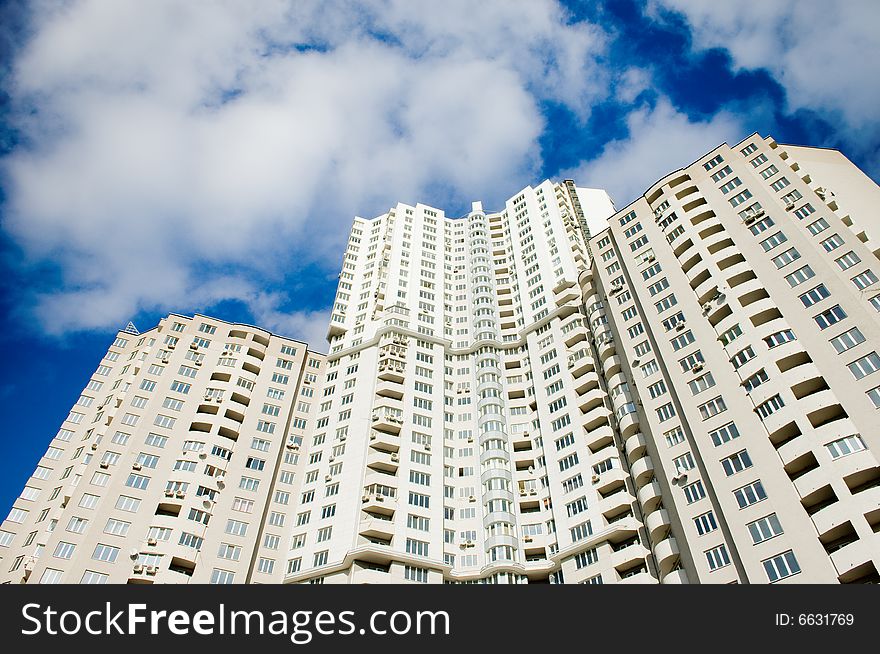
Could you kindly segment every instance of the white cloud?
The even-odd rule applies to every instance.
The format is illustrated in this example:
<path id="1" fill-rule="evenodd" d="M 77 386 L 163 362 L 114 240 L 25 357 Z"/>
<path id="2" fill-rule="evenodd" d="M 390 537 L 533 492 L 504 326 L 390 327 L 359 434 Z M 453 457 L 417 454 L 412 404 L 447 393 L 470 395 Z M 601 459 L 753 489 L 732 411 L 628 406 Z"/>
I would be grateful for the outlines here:
<path id="1" fill-rule="evenodd" d="M 880 41 L 877 37 L 877 27 L 880 22 L 880 4 L 875 0 L 848 0 L 844 2 L 828 2 L 824 0 L 758 0 L 720 3 L 701 0 L 650 0 L 653 12 L 662 7 L 682 12 L 693 29 L 694 44 L 697 48 L 720 47 L 729 51 L 736 66 L 749 69 L 766 68 L 786 90 L 789 103 L 793 109 L 802 108 L 815 109 L 839 115 L 852 130 L 876 126 L 877 108 L 880 104 Z"/>
<path id="2" fill-rule="evenodd" d="M 544 126 L 537 101 L 553 98 L 585 117 L 593 101 L 607 94 L 607 80 L 595 59 L 604 46 L 603 34 L 593 26 L 573 23 L 554 2 L 335 2 L 193 3 L 83 0 L 79 2 L 34 4 L 33 37 L 14 63 L 11 91 L 24 144 L 1 162 L 7 197 L 4 227 L 32 262 L 50 261 L 60 266 L 62 289 L 32 298 L 35 313 L 52 332 L 116 326 L 140 310 L 163 311 L 233 298 L 247 302 L 255 316 L 306 331 L 312 314 L 283 323 L 274 313 L 285 298 L 256 292 L 307 263 L 336 266 L 354 214 L 375 215 L 400 200 L 466 204 L 475 197 L 497 202 L 532 180 L 540 165 L 537 140 Z M 428 189 L 447 189 L 445 196 L 425 197 Z"/>
<path id="3" fill-rule="evenodd" d="M 564 173 L 565 177 L 577 180 L 580 186 L 600 186 L 609 192 L 618 210 L 629 204 L 663 176 L 687 165 L 723 142 L 734 143 L 748 134 L 732 115 L 721 112 L 707 121 L 693 121 L 673 107 L 667 99 L 661 97 L 653 107 L 644 104 L 627 116 L 628 137 L 607 144 L 600 156 Z"/>

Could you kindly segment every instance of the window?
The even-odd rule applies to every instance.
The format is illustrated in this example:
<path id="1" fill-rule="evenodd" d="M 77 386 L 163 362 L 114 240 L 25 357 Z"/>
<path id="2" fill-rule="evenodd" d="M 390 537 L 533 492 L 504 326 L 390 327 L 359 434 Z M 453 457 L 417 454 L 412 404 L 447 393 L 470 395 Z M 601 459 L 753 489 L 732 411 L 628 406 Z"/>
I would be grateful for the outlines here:
<path id="1" fill-rule="evenodd" d="M 766 499 L 767 495 L 760 480 L 757 480 L 749 484 L 733 491 L 738 505 L 741 509 Z"/>
<path id="2" fill-rule="evenodd" d="M 98 543 L 93 553 L 92 559 L 112 563 L 116 561 L 120 548 L 106 545 Z"/>
<path id="3" fill-rule="evenodd" d="M 713 443 L 716 447 L 739 437 L 740 435 L 736 426 L 732 421 L 730 423 L 710 432 L 709 435 Z"/>
<path id="4" fill-rule="evenodd" d="M 746 525 L 748 529 L 754 544 L 758 544 L 783 533 L 783 530 L 776 514 L 774 513 Z"/>
<path id="5" fill-rule="evenodd" d="M 706 420 L 722 412 L 726 411 L 726 404 L 721 396 L 718 396 L 698 407 L 700 413 L 703 420 Z"/>
<path id="6" fill-rule="evenodd" d="M 821 329 L 825 329 L 830 326 L 846 318 L 848 314 L 838 305 L 836 305 L 814 317 L 814 319 Z"/>
<path id="7" fill-rule="evenodd" d="M 53 553 L 54 558 L 66 559 L 70 559 L 75 551 L 76 547 L 73 543 L 59 541 Z"/>
<path id="8" fill-rule="evenodd" d="M 789 285 L 793 288 L 805 281 L 815 276 L 815 273 L 809 265 L 805 265 L 799 269 L 785 277 L 785 278 Z"/>
<path id="9" fill-rule="evenodd" d="M 862 438 L 859 434 L 855 434 L 827 443 L 825 446 L 834 460 L 844 456 L 857 452 L 866 450 L 867 448 Z"/>
<path id="10" fill-rule="evenodd" d="M 730 559 L 724 544 L 722 544 L 705 552 L 710 571 L 715 570 L 730 564 Z"/>
<path id="11" fill-rule="evenodd" d="M 676 413 L 673 404 L 670 402 L 656 409 L 657 416 L 660 422 L 664 422 L 670 419 L 676 415 Z"/>
<path id="12" fill-rule="evenodd" d="M 717 529 L 717 523 L 713 512 L 709 511 L 694 518 L 694 523 L 699 535 L 703 535 Z"/>
<path id="13" fill-rule="evenodd" d="M 707 372 L 706 374 L 696 378 L 695 380 L 688 382 L 692 394 L 696 395 L 715 385 L 715 378 L 713 377 L 711 372 Z"/>
<path id="14" fill-rule="evenodd" d="M 768 252 L 787 240 L 787 238 L 783 232 L 779 231 L 759 243 L 765 252 Z"/>
<path id="15" fill-rule="evenodd" d="M 860 257 L 852 251 L 850 251 L 835 260 L 841 270 L 846 270 L 856 265 L 861 262 Z"/>
<path id="16" fill-rule="evenodd" d="M 799 573 L 801 571 L 799 565 L 793 552 L 790 550 L 762 562 L 769 581 L 773 583 L 781 579 L 789 577 Z"/>
<path id="17" fill-rule="evenodd" d="M 811 289 L 805 293 L 799 296 L 799 298 L 804 306 L 805 307 L 809 307 L 817 303 L 826 298 L 830 297 L 830 293 L 824 284 L 819 284 L 819 285 Z"/>
<path id="18" fill-rule="evenodd" d="M 877 282 L 878 280 L 877 276 L 869 269 L 850 279 L 859 290 L 863 290 Z"/>
<path id="19" fill-rule="evenodd" d="M 831 252 L 839 247 L 844 244 L 842 237 L 835 233 L 833 235 L 821 242 L 822 247 L 828 252 Z"/>
<path id="20" fill-rule="evenodd" d="M 686 453 L 673 459 L 673 464 L 678 475 L 689 470 L 694 469 L 696 465 L 691 452 Z"/>
<path id="21" fill-rule="evenodd" d="M 721 460 L 721 463 L 726 475 L 731 476 L 739 472 L 752 466 L 751 460 L 748 454 L 747 450 L 742 450 L 734 454 Z"/>
<path id="22" fill-rule="evenodd" d="M 221 584 L 232 584 L 234 579 L 234 573 L 230 571 L 215 568 L 212 572 L 210 583 L 218 585 Z"/>
<path id="23" fill-rule="evenodd" d="M 772 260 L 775 266 L 780 269 L 800 258 L 799 252 L 794 248 L 790 248 L 781 254 L 776 256 Z"/>
<path id="24" fill-rule="evenodd" d="M 671 447 L 675 445 L 684 441 L 685 439 L 683 431 L 681 427 L 677 427 L 673 429 L 664 433 L 664 436 L 667 446 Z"/>
<path id="25" fill-rule="evenodd" d="M 784 331 L 777 332 L 763 339 L 769 348 L 773 348 L 790 341 L 796 340 L 796 337 L 791 330 L 782 330 Z"/>
<path id="26" fill-rule="evenodd" d="M 830 342 L 838 354 L 840 354 L 860 344 L 865 341 L 865 337 L 857 327 L 854 327 L 849 330 L 830 340 Z"/>
<path id="27" fill-rule="evenodd" d="M 807 229 L 812 235 L 816 235 L 829 228 L 828 222 L 824 218 L 820 218 L 807 225 Z"/>
<path id="28" fill-rule="evenodd" d="M 691 504 L 707 496 L 702 481 L 698 480 L 688 485 L 683 487 L 683 491 L 688 504 Z"/>
<path id="29" fill-rule="evenodd" d="M 875 351 L 849 364 L 847 366 L 857 381 L 877 371 L 880 367 L 880 357 Z"/>

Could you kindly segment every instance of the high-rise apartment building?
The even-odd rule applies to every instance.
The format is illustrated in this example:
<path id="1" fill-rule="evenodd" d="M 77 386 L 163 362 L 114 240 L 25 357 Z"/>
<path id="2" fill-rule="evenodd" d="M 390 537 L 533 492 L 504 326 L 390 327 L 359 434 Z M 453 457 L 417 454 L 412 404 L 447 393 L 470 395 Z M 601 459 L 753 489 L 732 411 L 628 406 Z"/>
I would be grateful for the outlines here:
<path id="1" fill-rule="evenodd" d="M 2 525 L 0 581 L 7 583 L 198 583 L 279 582 L 282 578 L 292 523 L 288 513 L 300 464 L 298 452 L 324 359 L 299 342 L 275 336 L 259 328 L 228 323 L 201 315 L 189 318 L 172 314 L 145 333 L 120 332 L 99 364 Z"/>
<path id="2" fill-rule="evenodd" d="M 880 437 L 873 428 L 880 405 L 880 227 L 875 216 L 880 189 L 836 151 L 788 146 L 754 135 L 733 147 L 724 145 L 655 183 L 640 199 L 616 212 L 606 193 L 567 182 L 527 187 L 495 212 L 475 203 L 466 217 L 452 219 L 430 206 L 401 204 L 373 220 L 354 219 L 332 312 L 327 357 L 261 330 L 207 318 L 170 316 L 144 335 L 120 334 L 2 526 L 0 580 L 55 582 L 361 583 L 365 582 L 564 583 L 844 583 L 880 580 Z"/>

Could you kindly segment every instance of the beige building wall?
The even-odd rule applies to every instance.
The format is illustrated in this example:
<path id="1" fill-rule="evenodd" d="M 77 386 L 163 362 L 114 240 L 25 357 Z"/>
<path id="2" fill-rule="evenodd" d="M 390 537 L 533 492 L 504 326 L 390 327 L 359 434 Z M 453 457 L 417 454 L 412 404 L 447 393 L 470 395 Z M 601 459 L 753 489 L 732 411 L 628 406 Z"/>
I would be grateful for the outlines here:
<path id="1" fill-rule="evenodd" d="M 585 286 L 589 316 L 604 306 L 638 404 L 647 446 L 629 455 L 633 470 L 651 469 L 636 485 L 659 483 L 662 499 L 644 506 L 649 533 L 675 541 L 685 572 L 692 582 L 847 582 L 876 580 L 880 565 L 877 529 L 880 518 L 880 472 L 876 431 L 880 378 L 873 374 L 880 365 L 880 288 L 876 282 L 878 262 L 866 234 L 876 227 L 876 186 L 838 153 L 783 146 L 754 135 L 733 147 L 721 146 L 688 167 L 665 177 L 612 218 L 608 232 L 592 235 L 593 277 Z M 838 188 L 845 213 L 831 195 L 815 188 Z"/>
<path id="2" fill-rule="evenodd" d="M 288 511 L 300 465 L 298 450 L 312 401 L 301 394 L 322 374 L 323 356 L 309 352 L 305 344 L 276 336 L 259 328 L 228 323 L 205 316 L 184 317 L 172 314 L 144 334 L 119 333 L 2 525 L 2 582 L 107 583 L 271 582 L 281 580 L 290 526 Z"/>
<path id="3" fill-rule="evenodd" d="M 328 333 L 329 355 L 255 327 L 172 314 L 143 335 L 120 332 L 0 528 L 0 581 L 11 583 L 800 583 L 877 582 L 880 565 L 880 443 L 875 429 L 880 401 L 880 296 L 876 186 L 837 151 L 788 146 L 754 135 L 732 147 L 725 144 L 659 181 L 619 212 L 602 190 L 580 188 L 571 180 L 525 188 L 496 212 L 477 204 L 461 219 L 427 206 L 400 204 L 372 221 L 356 217 L 342 263 Z"/>

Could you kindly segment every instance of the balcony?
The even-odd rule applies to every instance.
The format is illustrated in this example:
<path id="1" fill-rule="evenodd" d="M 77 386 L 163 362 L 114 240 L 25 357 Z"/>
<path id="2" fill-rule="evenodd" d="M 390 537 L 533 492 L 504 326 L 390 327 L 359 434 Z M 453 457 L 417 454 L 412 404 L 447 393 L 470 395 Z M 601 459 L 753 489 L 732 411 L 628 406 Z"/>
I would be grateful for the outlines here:
<path id="1" fill-rule="evenodd" d="M 368 516 L 361 520 L 358 529 L 359 535 L 369 538 L 377 538 L 387 540 L 391 540 L 395 533 L 394 523 L 391 519 Z"/>
<path id="2" fill-rule="evenodd" d="M 381 380 L 377 383 L 376 390 L 377 396 L 390 398 L 398 400 L 402 399 L 404 389 L 402 383 L 400 382 L 388 380 Z"/>
<path id="3" fill-rule="evenodd" d="M 627 476 L 626 472 L 619 468 L 613 468 L 598 474 L 594 474 L 592 478 L 593 487 L 600 493 L 606 494 L 616 487 L 624 486 Z"/>
<path id="4" fill-rule="evenodd" d="M 647 483 L 654 475 L 654 468 L 652 460 L 650 456 L 646 455 L 633 463 L 631 467 L 631 473 L 637 487 L 640 487 Z"/>
<path id="5" fill-rule="evenodd" d="M 832 552 L 830 556 L 839 576 L 844 577 L 856 568 L 867 562 L 872 560 L 872 556 L 876 549 L 872 549 L 871 545 L 873 544 L 874 548 L 878 548 L 878 537 L 874 535 L 872 544 L 869 540 L 863 539 L 855 540 Z"/>
<path id="6" fill-rule="evenodd" d="M 588 348 L 581 348 L 568 356 L 568 368 L 572 376 L 576 378 L 594 369 L 594 363 L 592 357 Z"/>
<path id="7" fill-rule="evenodd" d="M 396 508 L 396 488 L 389 487 L 376 484 L 371 484 L 365 488 L 361 506 L 362 510 L 372 513 L 384 514 L 389 516 L 393 515 Z"/>
<path id="8" fill-rule="evenodd" d="M 369 445 L 372 447 L 395 452 L 399 450 L 401 441 L 399 435 L 385 431 L 374 431 L 370 434 L 369 441 Z"/>
<path id="9" fill-rule="evenodd" d="M 662 577 L 661 584 L 686 584 L 690 583 L 686 573 L 683 569 L 679 569 L 671 571 Z"/>
<path id="10" fill-rule="evenodd" d="M 667 509 L 661 508 L 649 513 L 645 519 L 645 525 L 651 538 L 652 542 L 657 542 L 666 536 L 670 528 L 670 519 Z"/>
<path id="11" fill-rule="evenodd" d="M 646 440 L 644 436 L 641 432 L 637 432 L 628 437 L 625 442 L 625 450 L 627 458 L 631 463 L 638 459 L 645 451 L 646 447 Z"/>
<path id="12" fill-rule="evenodd" d="M 399 455 L 397 451 L 388 452 L 373 448 L 368 451 L 366 464 L 369 469 L 380 470 L 392 474 L 396 473 L 399 467 Z"/>
<path id="13" fill-rule="evenodd" d="M 671 571 L 679 561 L 680 556 L 680 552 L 675 538 L 671 536 L 658 543 L 655 547 L 655 556 L 660 571 L 661 577 Z"/>
<path id="14" fill-rule="evenodd" d="M 616 569 L 622 568 L 626 570 L 643 563 L 649 552 L 643 545 L 636 541 L 622 547 L 611 553 L 611 565 Z"/>
<path id="15" fill-rule="evenodd" d="M 399 434 L 403 424 L 402 411 L 403 410 L 386 406 L 380 406 L 373 409 L 371 424 L 374 430 L 387 432 L 394 434 Z"/>
<path id="16" fill-rule="evenodd" d="M 612 427 L 607 424 L 603 424 L 598 427 L 589 431 L 585 431 L 585 440 L 588 447 L 592 452 L 596 452 L 605 447 L 613 443 L 613 436 L 614 432 Z"/>
<path id="17" fill-rule="evenodd" d="M 659 484 L 655 479 L 638 490 L 638 497 L 645 513 L 649 513 L 658 507 L 662 499 L 662 492 Z"/>
<path id="18" fill-rule="evenodd" d="M 390 358 L 380 359 L 377 369 L 378 379 L 387 381 L 391 381 L 401 383 L 405 380 L 405 364 L 401 361 Z"/>

